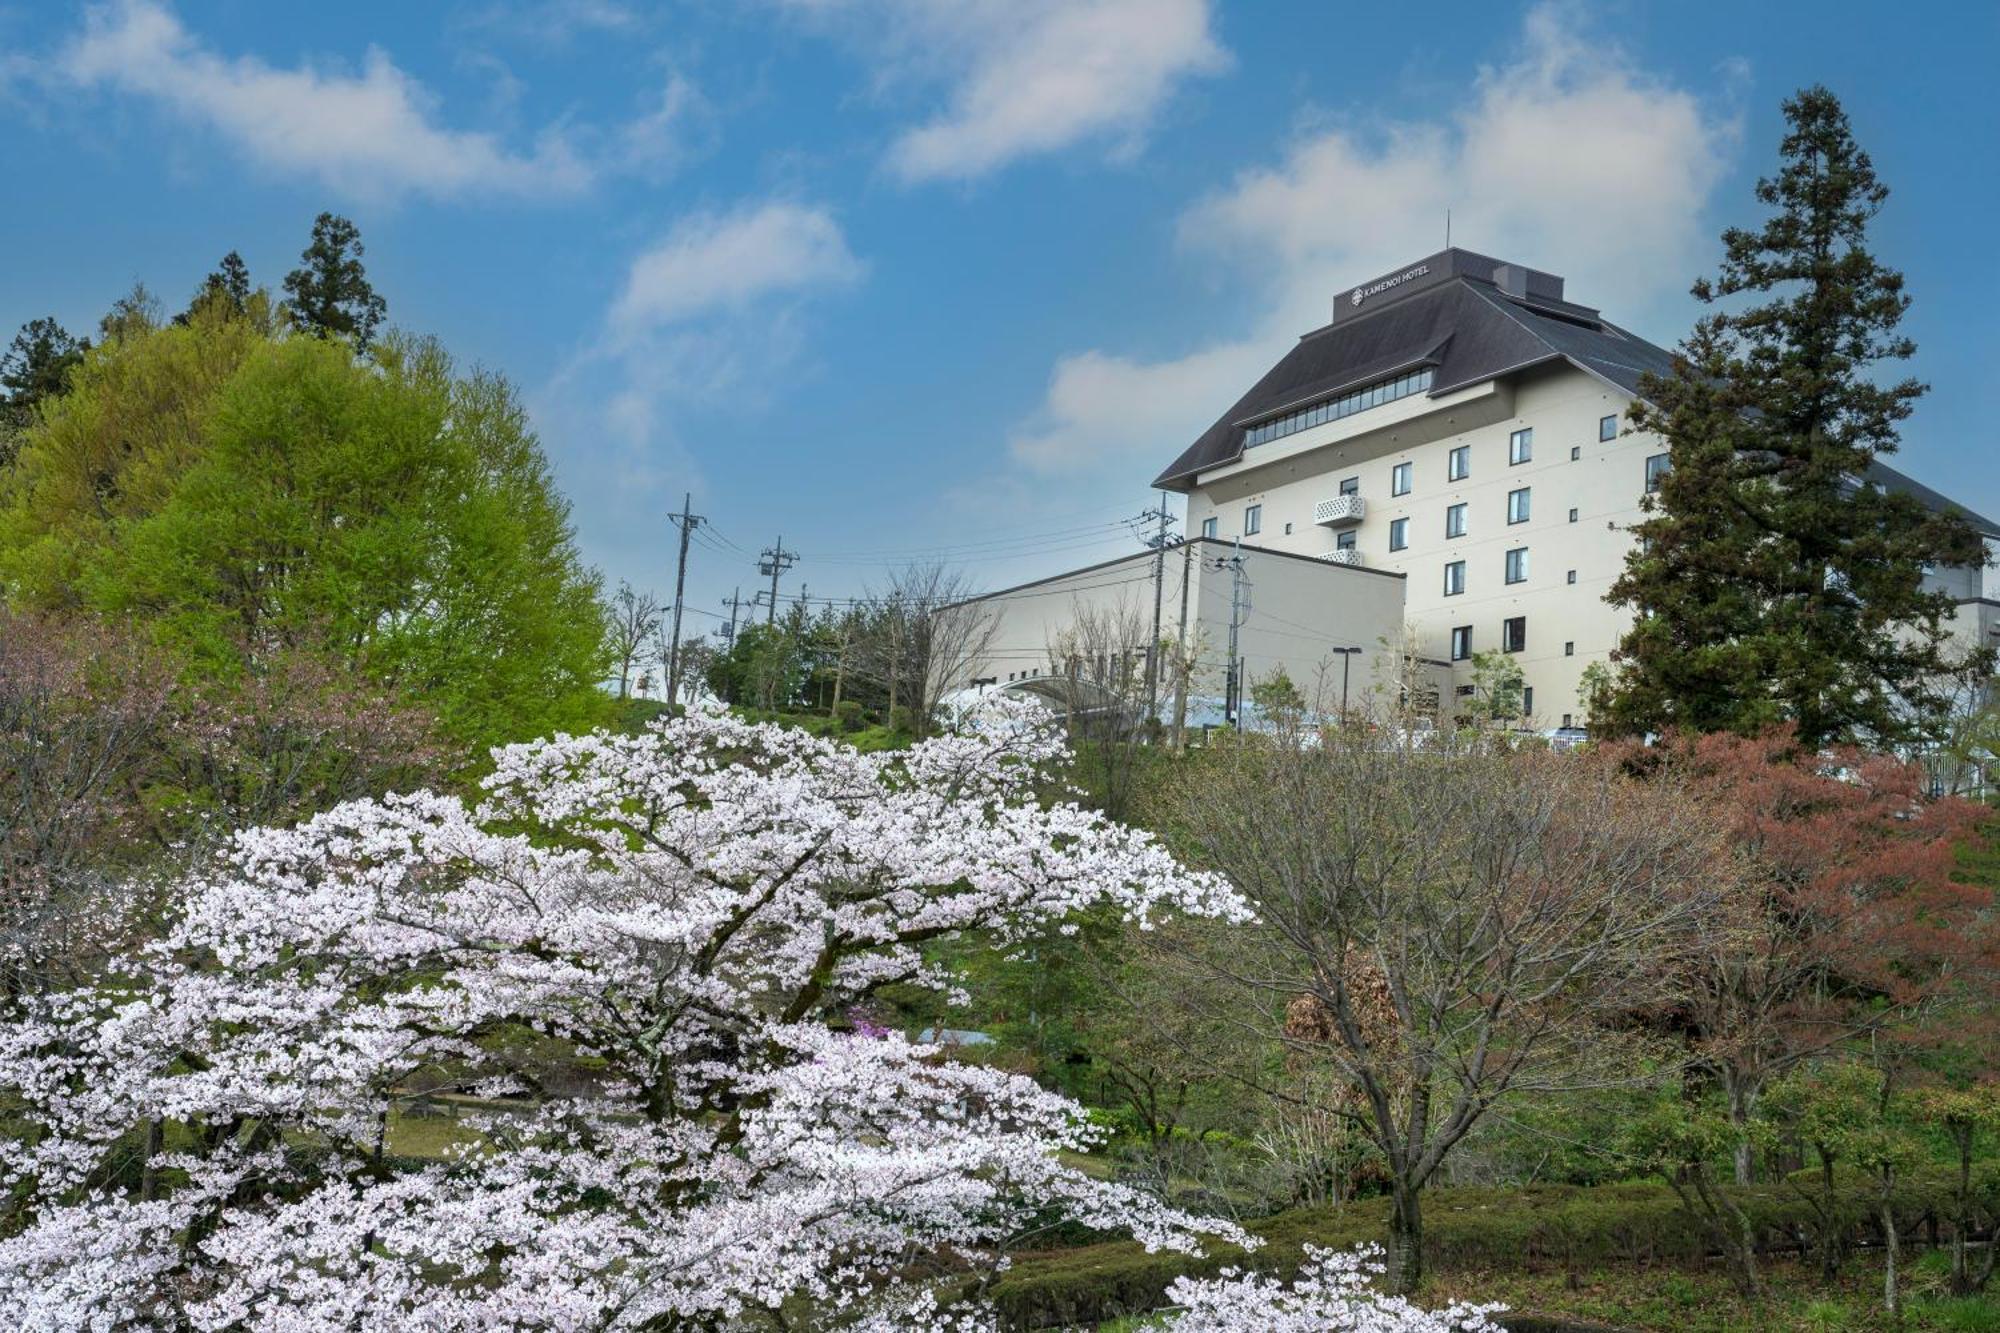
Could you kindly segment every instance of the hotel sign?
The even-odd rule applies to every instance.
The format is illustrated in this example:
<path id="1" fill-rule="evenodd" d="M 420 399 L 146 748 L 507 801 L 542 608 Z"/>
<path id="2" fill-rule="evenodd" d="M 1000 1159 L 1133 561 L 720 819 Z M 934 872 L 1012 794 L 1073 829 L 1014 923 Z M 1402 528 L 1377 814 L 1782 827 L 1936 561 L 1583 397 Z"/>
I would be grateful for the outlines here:
<path id="1" fill-rule="evenodd" d="M 1427 264 L 1422 264 L 1367 286 L 1355 288 L 1351 295 L 1351 303 L 1356 306 L 1361 305 L 1366 299 L 1428 274 L 1429 269 Z"/>

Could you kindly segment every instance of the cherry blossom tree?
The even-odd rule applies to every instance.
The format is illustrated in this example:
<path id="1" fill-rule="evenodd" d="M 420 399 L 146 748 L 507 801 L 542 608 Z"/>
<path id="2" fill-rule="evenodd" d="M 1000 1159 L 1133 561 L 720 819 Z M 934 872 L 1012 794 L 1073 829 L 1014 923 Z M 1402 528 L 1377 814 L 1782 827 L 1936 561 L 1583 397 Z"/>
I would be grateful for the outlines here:
<path id="1" fill-rule="evenodd" d="M 1161 1326 L 1173 1333 L 1503 1333 L 1488 1317 L 1504 1306 L 1454 1304 L 1441 1311 L 1426 1311 L 1403 1298 L 1375 1293 L 1369 1282 L 1385 1272 L 1377 1246 L 1338 1252 L 1307 1244 L 1307 1260 L 1292 1283 L 1283 1283 L 1270 1276 L 1227 1269 L 1216 1279 L 1177 1278 L 1167 1295 L 1180 1312 Z"/>
<path id="2" fill-rule="evenodd" d="M 842 1016 L 888 983 L 952 989 L 923 946 L 975 927 L 1018 941 L 1095 905 L 1144 923 L 1167 911 L 1240 919 L 1246 909 L 1222 880 L 1185 870 L 1145 834 L 1033 795 L 1062 744 L 1046 717 L 1017 707 L 988 714 L 979 728 L 885 756 L 699 709 L 636 738 L 597 733 L 500 749 L 478 805 L 428 793 L 346 804 L 297 826 L 242 832 L 220 864 L 179 884 L 170 929 L 91 984 L 22 998 L 0 1030 L 0 1089 L 16 1131 L 1 1139 L 0 1307 L 27 1329 L 466 1329 L 973 1328 L 981 1316 L 964 1295 L 1011 1240 L 1064 1218 L 1190 1252 L 1203 1234 L 1244 1242 L 1242 1233 L 1081 1173 L 1058 1156 L 1093 1143 L 1078 1107 L 1018 1076 L 954 1061 L 890 1033 L 845 1031 Z M 426 1157 L 399 1153 L 396 1134 L 414 1111 L 445 1097 L 466 1104 L 464 1142 Z"/>

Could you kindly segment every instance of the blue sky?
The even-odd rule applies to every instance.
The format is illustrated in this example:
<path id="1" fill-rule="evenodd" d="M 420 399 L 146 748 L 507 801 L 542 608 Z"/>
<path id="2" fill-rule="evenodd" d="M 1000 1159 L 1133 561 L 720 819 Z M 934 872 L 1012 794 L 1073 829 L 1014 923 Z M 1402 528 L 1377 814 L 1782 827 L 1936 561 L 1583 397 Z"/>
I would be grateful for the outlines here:
<path id="1" fill-rule="evenodd" d="M 590 559 L 616 578 L 670 590 L 673 532 L 663 517 L 688 489 L 711 522 L 690 571 L 690 605 L 711 613 L 775 536 L 804 555 L 786 591 L 851 595 L 900 555 L 943 553 L 989 587 L 1132 549 L 1117 520 L 1149 504 L 1148 480 L 1357 279 L 1439 248 L 1448 207 L 1456 243 L 1564 273 L 1573 295 L 1660 342 L 1677 340 L 1693 316 L 1687 283 L 1713 265 L 1720 226 L 1757 218 L 1749 189 L 1774 156 L 1781 97 L 1812 80 L 1834 88 L 1895 195 L 1876 226 L 1877 252 L 1910 275 L 1917 373 L 1935 386 L 1907 429 L 1899 467 L 1991 514 L 2000 511 L 1988 390 L 2000 353 L 1990 221 L 2000 209 L 2000 124 L 1985 90 L 2000 54 L 2000 8 L 1957 4 L 1706 3 L 1358 5 L 1190 0 L 712 0 L 272 5 L 239 1 L 7 6 L 0 0 L 1 327 L 50 313 L 81 332 L 138 279 L 176 308 L 226 250 L 239 249 L 257 281 L 277 286 L 322 207 L 354 217 L 394 324 L 440 335 L 460 358 L 505 372 L 527 396 Z"/>

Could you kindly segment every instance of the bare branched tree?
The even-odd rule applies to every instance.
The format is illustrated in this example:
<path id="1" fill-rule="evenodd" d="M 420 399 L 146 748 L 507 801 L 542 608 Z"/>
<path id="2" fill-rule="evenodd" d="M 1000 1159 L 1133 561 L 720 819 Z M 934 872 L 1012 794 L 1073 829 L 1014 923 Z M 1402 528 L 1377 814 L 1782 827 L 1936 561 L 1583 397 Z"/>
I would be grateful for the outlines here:
<path id="1" fill-rule="evenodd" d="M 619 666 L 619 698 L 627 698 L 635 669 L 645 658 L 660 630 L 663 618 L 662 608 L 653 593 L 635 590 L 622 580 L 611 601 L 608 618 L 610 643 Z"/>
<path id="2" fill-rule="evenodd" d="M 1149 620 L 1140 607 L 1130 602 L 1097 603 L 1075 598 L 1067 624 L 1047 637 L 1048 660 L 1053 668 L 1059 707 L 1077 744 L 1078 765 L 1104 810 L 1114 818 L 1124 818 L 1128 812 L 1146 731 L 1145 717 Z"/>
<path id="3" fill-rule="evenodd" d="M 884 691 L 891 714 L 907 708 L 916 733 L 927 734 L 939 696 L 964 676 L 965 668 L 985 656 L 999 625 L 998 611 L 977 601 L 970 578 L 941 561 L 914 562 L 891 571 L 883 589 L 871 592 L 845 668 Z"/>
<path id="4" fill-rule="evenodd" d="M 1378 1153 L 1392 1193 L 1391 1274 L 1397 1290 L 1410 1291 L 1422 1277 L 1422 1192 L 1451 1152 L 1498 1101 L 1629 1081 L 1637 1065 L 1622 1048 L 1641 1039 L 1632 1015 L 1662 990 L 1663 968 L 1730 866 L 1720 817 L 1672 782 L 1639 784 L 1606 759 L 1507 750 L 1473 731 L 1434 734 L 1417 741 L 1408 729 L 1340 728 L 1231 742 L 1188 770 L 1168 800 L 1168 824 L 1183 831 L 1189 855 L 1230 878 L 1256 909 L 1257 922 L 1183 958 L 1194 977 L 1227 979 L 1259 999 L 1244 1009 L 1253 1036 L 1289 1051 L 1288 1068 L 1330 1070 L 1343 1092 L 1320 1109 L 1350 1124 Z M 1326 1082 L 1300 1077 L 1266 1091 L 1296 1102 Z"/>

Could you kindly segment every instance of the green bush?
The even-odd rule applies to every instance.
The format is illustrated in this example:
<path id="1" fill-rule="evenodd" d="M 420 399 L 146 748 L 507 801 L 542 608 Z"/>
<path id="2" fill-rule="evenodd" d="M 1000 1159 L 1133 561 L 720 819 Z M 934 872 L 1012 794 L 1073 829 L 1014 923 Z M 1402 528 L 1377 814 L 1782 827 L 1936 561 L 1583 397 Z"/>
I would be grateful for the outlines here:
<path id="1" fill-rule="evenodd" d="M 1425 1199 L 1427 1265 L 1435 1271 L 1700 1262 L 1709 1251 L 1709 1236 L 1666 1186 L 1648 1181 L 1589 1187 L 1559 1186 L 1431 1191 Z M 1201 1257 L 1147 1252 L 1133 1241 L 1023 1256 L 989 1289 L 1005 1327 L 1025 1329 L 1095 1324 L 1156 1309 L 1170 1283 L 1180 1275 L 1208 1276 L 1229 1265 L 1290 1275 L 1302 1261 L 1307 1243 L 1336 1249 L 1385 1240 L 1389 1201 L 1375 1197 L 1336 1207 L 1295 1210 L 1248 1225 L 1266 1243 L 1249 1254 L 1233 1246 L 1213 1246 Z M 1794 1251 L 1813 1226 L 1812 1209 L 1792 1187 L 1781 1183 L 1731 1188 L 1769 1252 Z M 1907 1182 L 1898 1189 L 1897 1210 L 1911 1235 L 1919 1218 L 1948 1210 L 1950 1183 L 1941 1176 Z M 1873 1227 L 1873 1185 L 1858 1179 L 1843 1185 L 1859 1232 Z"/>

